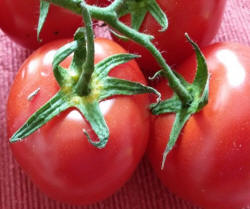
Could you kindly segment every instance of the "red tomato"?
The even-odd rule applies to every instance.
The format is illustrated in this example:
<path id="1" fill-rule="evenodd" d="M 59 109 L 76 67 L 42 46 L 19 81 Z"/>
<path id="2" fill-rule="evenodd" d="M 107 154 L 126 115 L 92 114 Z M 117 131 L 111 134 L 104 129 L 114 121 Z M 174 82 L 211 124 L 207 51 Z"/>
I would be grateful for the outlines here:
<path id="1" fill-rule="evenodd" d="M 192 202 L 200 206 L 205 209 L 245 209 L 249 207 L 250 203 L 250 124 L 250 98 L 249 94 L 250 84 L 250 49 L 249 47 L 231 43 L 219 43 L 202 50 L 207 59 L 209 71 L 211 75 L 210 84 L 209 103 L 203 110 L 198 113 L 193 115 L 187 123 L 181 133 L 176 145 L 167 157 L 164 170 L 161 169 L 162 154 L 166 145 L 173 122 L 174 118 L 174 114 L 165 114 L 154 118 L 151 140 L 149 145 L 148 154 L 149 159 L 153 167 L 162 181 L 169 189 L 183 198 Z M 179 71 L 191 82 L 194 73 L 195 65 L 195 57 L 193 56 L 180 66 Z M 171 92 L 164 81 L 158 84 L 157 88 L 164 94 L 170 96 Z"/>
<path id="2" fill-rule="evenodd" d="M 226 0 L 193 0 L 191 3 L 190 0 L 157 0 L 157 1 L 162 9 L 167 15 L 169 22 L 169 28 L 164 32 L 158 32 L 161 28 L 151 15 L 147 14 L 147 15 L 140 29 L 141 32 L 152 34 L 155 38 L 153 42 L 163 55 L 169 65 L 174 66 L 185 60 L 183 59 L 192 54 L 192 50 L 184 37 L 184 33 L 187 32 L 194 41 L 201 47 L 207 45 L 215 35 L 219 27 L 224 9 Z M 131 41 L 122 41 L 114 37 L 116 41 L 117 41 L 130 52 L 142 55 L 142 58 L 138 59 L 138 62 L 142 69 L 147 74 L 151 74 L 159 70 L 160 68 L 151 54 L 143 47 Z M 122 19 L 128 26 L 130 21 L 130 16 L 126 16 Z"/>
<path id="3" fill-rule="evenodd" d="M 128 179 L 132 174 L 145 151 L 148 139 L 149 131 L 149 113 L 147 107 L 149 103 L 148 95 L 125 96 L 117 96 L 106 100 L 100 103 L 100 107 L 110 131 L 110 138 L 105 148 L 101 149 L 96 148 L 89 143 L 83 132 L 83 128 L 87 130 L 92 137 L 93 132 L 87 121 L 84 118 L 76 109 L 69 109 L 63 112 L 24 140 L 16 143 L 11 144 L 11 148 L 17 161 L 40 189 L 54 199 L 74 203 L 87 204 L 101 200 L 109 196 L 119 189 Z M 51 62 L 56 49 L 66 43 L 66 41 L 56 41 L 46 45 L 34 52 L 25 62 L 17 74 L 10 92 L 7 109 L 7 113 L 8 135 L 10 136 L 26 121 L 28 117 L 55 94 L 59 88 L 53 76 Z M 134 60 L 114 68 L 109 75 L 117 77 L 146 84 L 144 77 Z M 95 44 L 96 52 L 94 61 L 98 62 L 108 56 L 119 53 L 125 53 L 126 51 L 113 41 L 105 39 L 96 39 Z M 39 87 L 40 89 L 39 93 L 30 101 L 27 100 L 27 96 Z M 70 58 L 63 62 L 63 66 L 68 66 Z M 97 140 L 96 135 L 92 140 Z"/>
<path id="4" fill-rule="evenodd" d="M 53 40 L 63 38 L 72 38 L 74 33 L 78 27 L 82 25 L 82 18 L 79 16 L 59 7 L 52 5 L 49 11 L 48 16 L 43 29 L 40 35 L 42 42 L 37 42 L 37 30 L 36 30 L 38 22 L 39 14 L 40 0 L 27 0 L 23 1 L 17 0 L 0 0 L 0 28 L 11 38 L 18 43 L 27 48 L 33 49 L 37 48 L 41 45 Z M 93 4 L 96 1 L 92 0 L 87 0 L 87 3 Z"/>

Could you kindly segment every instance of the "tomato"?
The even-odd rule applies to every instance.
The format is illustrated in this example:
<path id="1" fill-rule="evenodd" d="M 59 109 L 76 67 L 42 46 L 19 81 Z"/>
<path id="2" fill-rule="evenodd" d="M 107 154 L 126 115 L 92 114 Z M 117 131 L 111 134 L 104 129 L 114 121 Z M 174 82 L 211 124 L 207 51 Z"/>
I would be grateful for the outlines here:
<path id="1" fill-rule="evenodd" d="M 162 54 L 169 65 L 174 67 L 192 54 L 192 50 L 184 37 L 184 33 L 187 32 L 190 36 L 198 45 L 202 47 L 209 44 L 209 43 L 215 35 L 219 27 L 224 9 L 226 0 L 195 0 L 191 2 L 188 0 L 157 0 L 160 6 L 167 16 L 169 21 L 169 28 L 164 32 L 158 32 L 161 28 L 151 15 L 147 14 L 143 23 L 140 29 L 141 32 L 147 33 L 152 35 L 156 38 L 152 41 Z M 159 70 L 160 68 L 151 54 L 143 47 L 131 41 L 123 41 L 113 36 L 118 43 L 119 43 L 130 52 L 142 55 L 138 60 L 139 65 L 146 74 L 149 75 Z M 120 20 L 129 25 L 130 23 L 130 16 L 126 16 Z"/>
<path id="2" fill-rule="evenodd" d="M 116 96 L 101 102 L 100 107 L 110 131 L 110 135 L 109 140 L 105 148 L 99 149 L 89 143 L 82 129 L 86 129 L 93 140 L 98 140 L 94 134 L 89 124 L 79 112 L 78 110 L 73 108 L 66 110 L 50 121 L 45 125 L 22 141 L 10 144 L 11 149 L 17 161 L 40 189 L 54 199 L 72 203 L 87 204 L 101 200 L 109 196 L 119 189 L 129 178 L 132 174 L 145 151 L 148 140 L 149 130 L 149 112 L 147 107 L 149 103 L 148 95 L 142 94 L 143 95 L 125 96 Z M 10 136 L 26 121 L 28 117 L 46 102 L 57 92 L 59 88 L 53 76 L 51 62 L 56 49 L 67 42 L 60 40 L 45 45 L 33 53 L 24 63 L 18 72 L 10 92 L 7 107 L 7 114 L 8 136 Z M 138 82 L 145 83 L 145 78 L 134 60 L 111 69 L 110 76 L 116 77 Z M 125 53 L 126 51 L 113 41 L 99 38 L 95 40 L 95 61 L 96 63 L 108 56 L 119 53 Z M 29 102 L 26 97 L 32 92 L 40 87 L 38 94 Z M 68 66 L 71 58 L 67 58 L 61 65 Z"/>
<path id="3" fill-rule="evenodd" d="M 23 1 L 15 0 L 0 0 L 0 28 L 11 38 L 16 42 L 27 48 L 34 49 L 38 48 L 41 45 L 53 40 L 63 38 L 72 38 L 74 33 L 78 27 L 82 25 L 82 19 L 81 17 L 70 12 L 57 6 L 51 5 L 46 22 L 45 21 L 44 27 L 40 35 L 42 42 L 37 42 L 37 30 L 36 30 L 38 22 L 39 14 L 40 0 L 27 0 Z M 93 4 L 96 1 L 92 0 L 87 0 L 87 3 Z"/>
<path id="4" fill-rule="evenodd" d="M 154 169 L 163 183 L 173 192 L 184 198 L 205 209 L 245 209 L 249 207 L 250 203 L 250 123 L 250 110 L 249 106 L 250 102 L 249 92 L 250 86 L 250 48 L 246 46 L 233 43 L 218 43 L 202 50 L 207 59 L 208 67 L 211 77 L 210 82 L 209 103 L 200 112 L 193 115 L 184 127 L 175 146 L 167 157 L 164 169 L 161 170 L 162 155 L 167 142 L 174 118 L 174 114 L 164 114 L 154 118 L 152 128 L 152 133 L 148 151 L 148 157 Z M 178 70 L 187 80 L 191 81 L 194 75 L 195 63 L 195 57 L 193 56 L 186 61 Z M 172 94 L 165 81 L 160 81 L 156 88 L 168 97 Z"/>

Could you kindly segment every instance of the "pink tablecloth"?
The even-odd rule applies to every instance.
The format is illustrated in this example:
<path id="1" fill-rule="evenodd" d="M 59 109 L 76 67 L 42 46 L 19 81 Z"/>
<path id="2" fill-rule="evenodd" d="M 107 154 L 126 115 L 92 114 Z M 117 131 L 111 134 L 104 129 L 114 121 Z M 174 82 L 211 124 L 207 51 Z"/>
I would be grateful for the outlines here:
<path id="1" fill-rule="evenodd" d="M 0 149 L 0 209 L 74 209 L 162 209 L 199 209 L 171 194 L 166 188 L 164 188 L 161 184 L 150 167 L 146 159 L 144 159 L 129 182 L 114 195 L 105 201 L 89 206 L 75 206 L 64 204 L 51 200 L 39 191 L 29 180 L 14 160 L 8 146 L 8 140 L 6 134 L 6 121 L 5 117 L 6 103 L 9 89 L 15 75 L 23 60 L 32 52 L 18 46 L 6 37 L 0 29 L 0 140 L 1 144 Z M 222 25 L 214 41 L 230 41 L 239 42 L 250 46 L 250 0 L 228 0 L 228 1 Z"/>

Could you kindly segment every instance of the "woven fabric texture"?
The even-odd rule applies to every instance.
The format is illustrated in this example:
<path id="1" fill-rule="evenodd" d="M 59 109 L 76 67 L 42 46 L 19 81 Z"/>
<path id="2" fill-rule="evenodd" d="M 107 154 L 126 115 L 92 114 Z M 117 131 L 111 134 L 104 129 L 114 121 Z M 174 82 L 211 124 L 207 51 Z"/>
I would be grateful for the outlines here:
<path id="1" fill-rule="evenodd" d="M 61 203 L 50 199 L 38 190 L 24 173 L 14 160 L 9 148 L 6 130 L 6 105 L 9 89 L 16 73 L 21 64 L 32 51 L 23 48 L 17 45 L 13 42 L 0 30 L 0 145 L 0 209 L 200 209 L 177 197 L 166 189 L 157 178 L 146 159 L 143 159 L 135 173 L 125 186 L 120 189 L 116 194 L 102 202 L 87 206 L 78 206 Z M 250 0 L 228 0 L 222 24 L 218 33 L 212 42 L 223 41 L 228 41 L 239 42 L 250 46 Z"/>

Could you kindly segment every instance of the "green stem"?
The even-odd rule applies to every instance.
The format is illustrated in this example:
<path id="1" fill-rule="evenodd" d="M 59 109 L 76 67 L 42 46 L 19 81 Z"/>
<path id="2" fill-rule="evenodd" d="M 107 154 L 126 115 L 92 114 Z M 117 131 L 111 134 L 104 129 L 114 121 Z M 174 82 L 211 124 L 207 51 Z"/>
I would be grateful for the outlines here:
<path id="1" fill-rule="evenodd" d="M 105 9 L 107 9 L 111 11 L 118 11 L 119 9 L 123 4 L 126 0 L 116 0 Z"/>
<path id="2" fill-rule="evenodd" d="M 84 63 L 82 72 L 78 81 L 76 85 L 76 91 L 79 96 L 81 96 L 88 95 L 88 94 L 90 91 L 89 85 L 92 73 L 94 72 L 94 35 L 91 17 L 84 1 L 82 1 L 80 5 L 81 5 L 82 10 L 82 14 L 85 25 L 86 31 L 86 41 L 87 45 L 86 50 L 86 59 Z"/>
<path id="3" fill-rule="evenodd" d="M 146 37 L 145 34 L 142 38 L 142 34 L 133 29 L 127 26 L 121 22 L 117 20 L 116 21 L 110 22 L 109 25 L 117 30 L 124 35 L 132 39 L 136 42 L 148 49 L 165 71 L 164 72 L 166 76 L 168 79 L 170 87 L 172 88 L 184 103 L 185 104 L 189 103 L 191 101 L 191 97 L 186 88 L 182 85 L 180 81 L 175 75 L 168 64 L 167 64 L 165 60 L 157 48 L 152 44 L 150 36 L 147 36 L 149 38 L 143 38 Z"/>
<path id="4" fill-rule="evenodd" d="M 161 54 L 151 41 L 154 37 L 139 32 L 129 27 L 118 20 L 117 10 L 122 5 L 125 0 L 116 0 L 109 6 L 105 8 L 95 7 L 97 6 L 91 6 L 87 5 L 88 10 L 93 18 L 103 21 L 109 25 L 114 28 L 122 34 L 143 46 L 147 48 L 152 54 L 164 70 L 166 76 L 169 82 L 170 86 L 173 90 L 180 98 L 183 104 L 189 104 L 192 99 L 191 95 L 189 93 L 185 87 L 184 87 L 180 81 L 175 75 Z M 45 0 L 47 1 L 65 8 L 68 9 L 77 14 L 82 14 L 82 10 L 79 6 L 79 1 L 83 0 Z"/>

